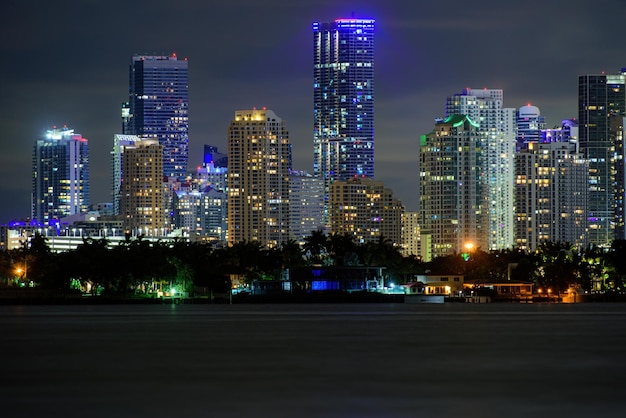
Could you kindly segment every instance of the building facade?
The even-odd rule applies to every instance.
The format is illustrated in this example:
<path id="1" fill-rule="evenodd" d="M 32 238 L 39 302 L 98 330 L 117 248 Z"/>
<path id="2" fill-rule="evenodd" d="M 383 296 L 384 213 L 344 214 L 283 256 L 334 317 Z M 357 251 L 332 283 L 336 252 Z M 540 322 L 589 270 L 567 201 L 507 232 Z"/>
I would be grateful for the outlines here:
<path id="1" fill-rule="evenodd" d="M 346 180 L 356 175 L 374 178 L 374 43 L 375 21 L 371 19 L 362 19 L 350 18 L 325 23 L 313 22 L 313 35 L 314 66 L 313 70 L 314 154 L 314 167 L 313 174 L 324 179 L 325 185 L 325 193 L 328 194 L 330 183 L 336 180 Z"/>
<path id="2" fill-rule="evenodd" d="M 129 79 L 129 101 L 122 106 L 122 122 L 123 134 L 139 136 L 143 139 L 157 139 L 163 148 L 163 175 L 176 178 L 185 178 L 188 166 L 188 63 L 186 59 L 180 60 L 173 54 L 168 56 L 140 55 L 134 55 L 130 66 Z"/>
<path id="3" fill-rule="evenodd" d="M 227 243 L 227 203 L 228 197 L 226 192 L 221 190 L 217 190 L 209 186 L 201 190 L 178 190 L 175 194 L 175 227 L 183 231 L 183 235 L 188 235 L 190 239 L 211 242 L 221 245 Z"/>
<path id="4" fill-rule="evenodd" d="M 514 220 L 513 193 L 514 160 L 516 137 L 516 109 L 503 107 L 503 91 L 499 89 L 475 89 L 467 88 L 462 93 L 448 97 L 446 105 L 446 116 L 455 114 L 466 115 L 479 126 L 483 180 L 485 184 L 483 188 L 483 213 L 486 217 L 485 221 L 488 231 L 488 242 L 485 249 L 490 250 L 498 250 L 512 248 L 514 240 Z"/>
<path id="5" fill-rule="evenodd" d="M 237 110 L 228 130 L 228 241 L 230 245 L 244 241 L 258 241 L 263 247 L 276 248 L 289 239 L 289 165 L 291 160 L 289 138 L 285 122 L 272 111 L 264 109 L 260 110 Z"/>
<path id="6" fill-rule="evenodd" d="M 88 140 L 67 127 L 59 128 L 54 127 L 41 139 L 36 141 L 33 149 L 32 176 L 31 218 L 42 224 L 48 224 L 52 221 L 56 222 L 61 218 L 71 215 L 86 212 L 89 205 L 89 153 Z"/>
<path id="7" fill-rule="evenodd" d="M 121 188 L 120 211 L 123 218 L 124 232 L 136 236 L 164 236 L 168 231 L 167 215 L 165 209 L 164 178 L 162 168 L 163 161 L 162 156 L 163 148 L 157 140 L 142 140 L 128 146 L 123 150 L 122 169 L 124 176 Z"/>
<path id="8" fill-rule="evenodd" d="M 378 181 L 365 177 L 354 177 L 346 181 L 337 180 L 331 184 L 329 197 L 330 233 L 341 234 L 346 233 L 352 235 L 357 243 L 377 242 L 381 240 L 389 240 L 391 244 L 399 248 L 402 244 L 402 216 L 404 208 L 401 202 L 394 197 L 391 189 L 385 187 L 383 182 Z"/>
<path id="9" fill-rule="evenodd" d="M 548 242 L 570 243 L 580 249 L 586 247 L 587 221 L 587 193 L 589 164 L 577 151 L 576 142 L 561 142 L 539 143 L 528 143 L 528 148 L 519 152 L 515 158 L 515 205 L 516 209 L 515 238 L 517 248 L 532 252 L 542 244 Z"/>
<path id="10" fill-rule="evenodd" d="M 516 147 L 517 151 L 527 148 L 527 144 L 531 142 L 540 142 L 542 130 L 546 128 L 545 119 L 541 114 L 540 109 L 536 106 L 528 105 L 519 108 L 516 114 L 516 121 L 517 125 L 516 136 L 517 134 Z"/>
<path id="11" fill-rule="evenodd" d="M 589 162 L 589 197 L 588 216 L 589 228 L 588 241 L 593 246 L 608 247 L 616 237 L 616 210 L 623 210 L 623 196 L 619 196 L 619 191 L 624 189 L 624 179 L 618 175 L 619 165 L 624 163 L 623 156 L 623 146 L 617 143 L 623 138 L 620 126 L 626 110 L 626 91 L 625 86 L 626 68 L 619 73 L 613 74 L 592 74 L 579 76 L 578 113 L 580 150 Z"/>
<path id="12" fill-rule="evenodd" d="M 403 255 L 408 257 L 412 255 L 416 256 L 420 256 L 420 245 L 419 241 L 420 235 L 419 212 L 412 212 L 406 211 L 402 217 L 402 247 L 401 251 Z"/>
<path id="13" fill-rule="evenodd" d="M 324 185 L 322 179 L 304 171 L 300 171 L 290 170 L 289 183 L 290 181 L 290 225 L 289 229 L 291 238 L 300 243 L 304 243 L 305 238 L 311 235 L 312 231 L 316 231 L 324 228 Z"/>
<path id="14" fill-rule="evenodd" d="M 462 252 L 467 244 L 484 249 L 488 244 L 487 225 L 484 221 L 483 206 L 483 186 L 481 135 L 478 124 L 465 115 L 452 115 L 444 120 L 438 121 L 431 132 L 421 137 L 419 149 L 419 178 L 421 233 L 430 235 L 431 245 L 431 254 L 433 258 Z"/>
<path id="15" fill-rule="evenodd" d="M 136 135 L 131 135 L 115 134 L 113 148 L 111 152 L 112 176 L 112 188 L 111 192 L 112 198 L 113 214 L 118 216 L 121 212 L 121 204 L 122 182 L 123 178 L 122 167 L 123 153 L 126 148 L 134 148 L 136 142 L 141 141 L 140 137 Z"/>
<path id="16" fill-rule="evenodd" d="M 546 128 L 542 130 L 540 142 L 573 142 L 577 144 L 579 143 L 578 127 L 578 123 L 577 119 L 563 119 L 560 127 L 550 128 Z"/>

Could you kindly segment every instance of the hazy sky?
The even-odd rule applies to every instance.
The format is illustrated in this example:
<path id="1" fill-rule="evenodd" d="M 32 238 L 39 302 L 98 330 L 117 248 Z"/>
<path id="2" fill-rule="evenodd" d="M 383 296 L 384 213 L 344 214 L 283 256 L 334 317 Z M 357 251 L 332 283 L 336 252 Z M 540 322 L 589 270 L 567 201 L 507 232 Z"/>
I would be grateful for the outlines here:
<path id="1" fill-rule="evenodd" d="M 41 1 L 4 0 L 2 7 L 0 80 L 1 84 L 0 223 L 29 216 L 33 144 L 50 127 L 66 125 L 90 140 L 91 203 L 110 201 L 110 152 L 114 135 L 121 130 L 120 105 L 128 98 L 128 67 L 133 53 L 175 54 L 189 59 L 190 168 L 200 164 L 203 144 L 217 145 L 225 153 L 227 127 L 236 110 L 267 107 L 286 121 L 293 147 L 294 169 L 312 171 L 312 22 L 352 16 L 377 19 L 375 47 L 375 166 L 377 179 L 382 180 L 411 211 L 417 208 L 417 143 L 419 136 L 432 130 L 435 118 L 443 116 L 446 97 L 467 88 L 503 88 L 505 107 L 518 108 L 528 103 L 539 106 L 550 127 L 577 115 L 578 75 L 617 71 L 626 66 L 624 24 L 626 1 L 615 0 L 602 3 L 586 0 L 552 1 L 527 0 L 522 2 L 447 0 L 386 0 L 382 1 L 304 0 L 227 1 L 159 0 L 71 0 Z"/>

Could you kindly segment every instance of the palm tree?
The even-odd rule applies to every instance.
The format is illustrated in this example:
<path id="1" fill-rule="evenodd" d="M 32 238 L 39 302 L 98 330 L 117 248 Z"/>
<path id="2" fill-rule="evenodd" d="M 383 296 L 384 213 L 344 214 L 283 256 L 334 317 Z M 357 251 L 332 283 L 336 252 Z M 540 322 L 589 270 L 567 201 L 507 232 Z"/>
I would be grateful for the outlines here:
<path id="1" fill-rule="evenodd" d="M 290 239 L 283 243 L 280 248 L 280 254 L 282 262 L 281 265 L 282 269 L 288 268 L 294 266 L 298 266 L 302 265 L 304 260 L 301 246 L 294 239 Z"/>
<path id="2" fill-rule="evenodd" d="M 338 266 L 342 266 L 352 264 L 352 259 L 356 257 L 357 246 L 354 240 L 354 236 L 346 232 L 342 233 L 332 233 L 328 238 L 328 245 L 329 253 L 332 259 L 333 265 Z"/>
<path id="3" fill-rule="evenodd" d="M 305 242 L 303 248 L 306 256 L 311 264 L 322 264 L 323 259 L 328 252 L 328 239 L 322 229 L 317 229 L 319 230 L 311 231 L 311 235 L 305 238 Z"/>

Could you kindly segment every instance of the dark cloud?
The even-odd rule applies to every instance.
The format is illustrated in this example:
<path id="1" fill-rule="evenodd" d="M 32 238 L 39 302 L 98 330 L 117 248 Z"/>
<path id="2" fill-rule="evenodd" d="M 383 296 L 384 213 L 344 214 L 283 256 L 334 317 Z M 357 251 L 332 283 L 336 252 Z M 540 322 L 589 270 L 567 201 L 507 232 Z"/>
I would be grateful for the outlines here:
<path id="1" fill-rule="evenodd" d="M 227 126 L 236 109 L 266 106 L 288 121 L 297 169 L 312 169 L 312 22 L 354 15 L 377 18 L 376 65 L 376 173 L 412 210 L 417 206 L 416 146 L 419 135 L 431 131 L 435 117 L 443 116 L 445 97 L 468 87 L 504 88 L 505 106 L 517 108 L 529 102 L 539 107 L 551 126 L 577 114 L 577 78 L 580 74 L 617 71 L 626 66 L 622 19 L 626 14 L 626 2 L 618 1 L 604 7 L 586 0 L 505 2 L 493 0 L 467 2 L 459 0 L 409 2 L 402 0 L 372 1 L 247 1 L 211 2 L 195 0 L 160 0 L 108 1 L 66 0 L 7 1 L 2 7 L 0 78 L 2 85 L 0 120 L 2 124 L 0 166 L 2 200 L 0 222 L 29 215 L 32 144 L 49 126 L 66 124 L 90 140 L 92 173 L 91 202 L 110 201 L 110 152 L 113 135 L 120 130 L 120 106 L 127 96 L 128 64 L 133 53 L 172 53 L 189 58 L 190 80 L 190 167 L 198 164 L 203 143 L 225 147 Z"/>

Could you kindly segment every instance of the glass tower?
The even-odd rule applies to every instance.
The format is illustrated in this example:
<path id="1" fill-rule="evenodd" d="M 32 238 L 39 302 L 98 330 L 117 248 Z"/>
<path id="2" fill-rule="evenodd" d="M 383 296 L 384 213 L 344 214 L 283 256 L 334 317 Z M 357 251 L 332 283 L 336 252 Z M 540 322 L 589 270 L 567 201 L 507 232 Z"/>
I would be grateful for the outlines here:
<path id="1" fill-rule="evenodd" d="M 589 231 L 588 236 L 589 244 L 596 246 L 609 246 L 614 238 L 624 239 L 623 232 L 624 171 L 622 165 L 624 165 L 622 139 L 623 119 L 626 108 L 626 97 L 625 88 L 626 68 L 617 74 L 600 74 L 579 76 L 579 138 L 580 150 L 589 161 L 589 194 L 588 217 Z M 620 231 L 622 236 L 617 236 Z"/>
<path id="2" fill-rule="evenodd" d="M 37 141 L 33 148 L 32 218 L 41 223 L 48 224 L 52 221 L 71 215 L 86 212 L 89 204 L 89 163 L 88 140 L 67 127 L 60 129 L 54 128 L 48 131 L 44 138 Z"/>
<path id="3" fill-rule="evenodd" d="M 124 134 L 139 136 L 143 139 L 157 139 L 163 147 L 163 174 L 168 177 L 183 178 L 187 175 L 188 155 L 188 63 L 186 59 L 180 60 L 173 54 L 169 56 L 158 56 L 134 55 L 130 66 L 129 81 L 129 101 L 122 106 L 122 125 Z"/>
<path id="4" fill-rule="evenodd" d="M 324 178 L 326 202 L 330 183 L 336 180 L 346 180 L 355 176 L 374 177 L 374 37 L 375 21 L 371 19 L 337 19 L 333 22 L 325 23 L 313 22 L 314 70 L 313 94 L 314 98 L 314 175 Z"/>

